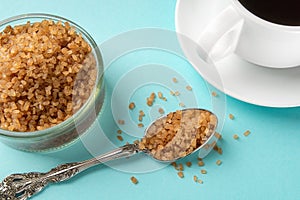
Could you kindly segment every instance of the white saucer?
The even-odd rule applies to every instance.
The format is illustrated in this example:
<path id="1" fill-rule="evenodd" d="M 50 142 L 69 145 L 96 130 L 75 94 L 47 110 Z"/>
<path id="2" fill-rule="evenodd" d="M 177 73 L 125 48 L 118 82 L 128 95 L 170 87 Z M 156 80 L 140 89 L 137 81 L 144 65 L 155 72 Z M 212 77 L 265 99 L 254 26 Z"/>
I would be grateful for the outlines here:
<path id="1" fill-rule="evenodd" d="M 276 69 L 263 67 L 252 64 L 242 59 L 235 55 L 233 55 L 215 64 L 223 84 L 213 81 L 213 76 L 197 66 L 196 67 L 202 77 L 215 87 L 227 94 L 237 99 L 253 104 L 271 107 L 291 107 L 300 106 L 300 67 L 285 69 Z M 178 0 L 177 3 L 175 20 L 176 26 L 176 31 L 188 37 L 193 41 L 197 41 L 200 33 L 213 17 L 219 13 L 229 4 L 229 0 Z M 182 40 L 180 42 L 184 53 L 189 54 L 189 51 Z"/>

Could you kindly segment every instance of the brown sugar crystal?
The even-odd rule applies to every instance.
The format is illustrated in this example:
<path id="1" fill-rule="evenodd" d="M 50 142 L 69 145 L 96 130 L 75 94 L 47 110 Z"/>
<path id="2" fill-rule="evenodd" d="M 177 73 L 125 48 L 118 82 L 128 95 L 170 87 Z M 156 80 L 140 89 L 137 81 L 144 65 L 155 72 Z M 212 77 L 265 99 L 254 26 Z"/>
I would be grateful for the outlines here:
<path id="1" fill-rule="evenodd" d="M 161 100 L 163 97 L 163 96 L 162 92 L 158 92 L 158 96 Z"/>
<path id="2" fill-rule="evenodd" d="M 210 94 L 212 94 L 212 96 L 217 97 L 219 95 L 214 91 Z"/>
<path id="3" fill-rule="evenodd" d="M 223 136 L 219 133 L 217 132 L 216 131 L 214 135 L 217 139 L 221 139 L 222 137 Z"/>
<path id="4" fill-rule="evenodd" d="M 167 101 L 167 98 L 163 96 L 163 93 L 162 92 L 158 92 L 158 98 L 164 100 L 162 101 Z"/>
<path id="5" fill-rule="evenodd" d="M 176 162 L 172 162 L 171 164 L 176 170 L 177 166 L 177 163 Z"/>
<path id="6" fill-rule="evenodd" d="M 181 171 L 180 171 L 177 173 L 180 178 L 184 178 L 184 173 Z"/>
<path id="7" fill-rule="evenodd" d="M 172 80 L 174 83 L 178 83 L 178 81 L 176 77 L 173 77 Z"/>
<path id="8" fill-rule="evenodd" d="M 156 96 L 154 92 L 153 91 L 147 99 L 147 102 L 146 102 L 148 106 L 152 106 L 155 100 Z"/>
<path id="9" fill-rule="evenodd" d="M 189 91 L 193 90 L 191 89 L 193 88 L 189 85 L 185 87 L 187 88 L 186 89 Z"/>
<path id="10" fill-rule="evenodd" d="M 142 123 L 138 123 L 138 127 L 140 128 L 144 127 L 144 124 Z"/>
<path id="11" fill-rule="evenodd" d="M 222 163 L 222 161 L 221 160 L 217 160 L 216 163 L 217 165 L 221 165 Z"/>
<path id="12" fill-rule="evenodd" d="M 216 145 L 212 148 L 221 155 L 222 155 L 223 151 L 222 148 L 217 145 Z"/>
<path id="13" fill-rule="evenodd" d="M 198 178 L 195 174 L 193 177 L 193 179 L 196 183 L 198 179 Z"/>
<path id="14" fill-rule="evenodd" d="M 186 166 L 189 167 L 193 166 L 192 165 L 192 162 L 188 161 L 187 163 L 186 161 Z"/>
<path id="15" fill-rule="evenodd" d="M 140 109 L 139 114 L 138 120 L 141 121 L 139 122 L 143 121 L 143 116 L 144 118 L 145 114 L 142 109 L 141 111 Z"/>
<path id="16" fill-rule="evenodd" d="M 164 114 L 165 112 L 163 108 L 159 108 L 158 112 L 161 114 Z"/>
<path id="17" fill-rule="evenodd" d="M 204 166 L 205 165 L 203 161 L 201 160 L 202 161 L 198 161 L 198 166 Z"/>
<path id="18" fill-rule="evenodd" d="M 118 135 L 117 138 L 119 141 L 123 141 L 123 137 L 120 135 Z"/>
<path id="19" fill-rule="evenodd" d="M 133 176 L 130 178 L 132 183 L 134 184 L 138 184 L 138 181 L 136 177 Z"/>
<path id="20" fill-rule="evenodd" d="M 179 163 L 177 167 L 174 168 L 179 171 L 183 171 L 184 169 L 184 167 L 182 163 L 180 163 L 180 165 Z"/>
<path id="21" fill-rule="evenodd" d="M 235 140 L 239 139 L 239 136 L 236 134 L 234 134 L 233 137 Z"/>
<path id="22" fill-rule="evenodd" d="M 251 132 L 248 130 L 244 132 L 244 136 L 246 136 L 247 137 Z"/>
<path id="23" fill-rule="evenodd" d="M 135 103 L 133 102 L 132 101 L 129 105 L 129 109 L 132 110 L 135 108 Z"/>
<path id="24" fill-rule="evenodd" d="M 125 124 L 125 121 L 120 119 L 119 121 L 118 119 L 118 124 L 123 125 Z"/>
<path id="25" fill-rule="evenodd" d="M 185 107 L 185 104 L 181 102 L 179 104 L 180 107 Z"/>

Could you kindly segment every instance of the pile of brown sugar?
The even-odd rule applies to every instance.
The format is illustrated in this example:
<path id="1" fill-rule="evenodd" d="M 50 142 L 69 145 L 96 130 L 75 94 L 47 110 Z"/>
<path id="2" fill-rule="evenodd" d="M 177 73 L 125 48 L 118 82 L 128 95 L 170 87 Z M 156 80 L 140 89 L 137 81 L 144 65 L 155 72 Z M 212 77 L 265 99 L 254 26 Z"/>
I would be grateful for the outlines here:
<path id="1" fill-rule="evenodd" d="M 179 111 L 169 113 L 166 117 L 156 122 L 150 126 L 145 137 L 139 143 L 139 148 L 143 150 L 148 150 L 151 155 L 155 158 L 159 160 L 164 160 L 168 161 L 177 159 L 185 156 L 189 154 L 206 142 L 213 133 L 217 125 L 217 117 L 208 111 L 202 110 L 192 110 L 185 110 L 183 113 L 180 109 Z"/>
<path id="2" fill-rule="evenodd" d="M 58 124 L 70 117 L 85 103 L 94 87 L 97 76 L 97 71 L 95 58 L 91 53 L 91 47 L 75 29 L 69 23 L 55 22 L 48 20 L 42 20 L 44 21 L 32 23 L 28 22 L 25 24 L 12 27 L 8 25 L 0 34 L 0 128 L 12 131 L 23 131 L 21 132 L 41 130 Z"/>

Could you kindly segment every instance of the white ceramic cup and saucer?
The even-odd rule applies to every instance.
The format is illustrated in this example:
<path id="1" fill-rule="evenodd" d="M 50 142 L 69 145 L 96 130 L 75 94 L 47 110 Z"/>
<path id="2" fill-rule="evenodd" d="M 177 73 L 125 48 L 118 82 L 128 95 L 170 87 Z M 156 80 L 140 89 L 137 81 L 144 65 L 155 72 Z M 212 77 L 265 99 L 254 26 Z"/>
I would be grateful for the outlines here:
<path id="1" fill-rule="evenodd" d="M 249 11 L 237 0 L 178 0 L 176 10 L 176 31 L 188 37 L 197 43 L 207 54 L 207 60 L 213 60 L 220 76 L 222 80 L 222 85 L 214 83 L 212 75 L 200 66 L 194 66 L 197 71 L 210 83 L 227 94 L 243 101 L 258 105 L 274 107 L 292 107 L 300 105 L 300 95 L 298 91 L 300 87 L 300 68 L 295 66 L 300 66 L 300 26 L 294 26 L 278 24 L 268 21 L 257 16 Z M 197 49 L 191 49 L 183 40 L 180 41 L 182 49 L 187 56 L 194 54 Z"/>

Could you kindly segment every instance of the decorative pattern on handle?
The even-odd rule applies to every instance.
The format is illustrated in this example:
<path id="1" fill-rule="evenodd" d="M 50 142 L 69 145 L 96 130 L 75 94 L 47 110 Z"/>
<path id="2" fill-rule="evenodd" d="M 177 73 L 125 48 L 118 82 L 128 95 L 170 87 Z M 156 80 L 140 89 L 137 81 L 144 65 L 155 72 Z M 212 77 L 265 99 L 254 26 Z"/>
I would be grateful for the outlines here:
<path id="1" fill-rule="evenodd" d="M 40 173 L 34 172 L 19 174 L 13 174 L 5 178 L 1 184 L 0 182 L 0 200 L 25 200 L 40 191 L 50 183 L 54 183 L 63 181 L 68 179 L 76 175 L 80 171 L 78 167 L 79 163 L 70 163 L 66 164 L 60 165 L 55 168 L 51 169 L 48 173 Z"/>

